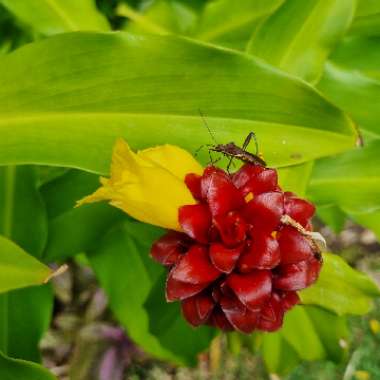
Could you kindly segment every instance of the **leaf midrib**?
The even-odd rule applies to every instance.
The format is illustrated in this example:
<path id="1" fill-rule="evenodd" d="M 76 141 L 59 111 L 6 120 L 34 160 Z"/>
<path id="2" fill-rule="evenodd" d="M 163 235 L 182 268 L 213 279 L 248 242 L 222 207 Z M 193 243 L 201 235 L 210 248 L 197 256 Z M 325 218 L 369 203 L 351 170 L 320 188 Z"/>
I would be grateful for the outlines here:
<path id="1" fill-rule="evenodd" d="M 288 62 L 286 62 L 290 55 L 300 36 L 305 29 L 314 14 L 318 8 L 318 7 L 322 0 L 318 0 L 313 6 L 312 10 L 311 11 L 307 16 L 302 25 L 298 30 L 294 37 L 288 46 L 278 65 L 278 67 L 283 68 L 286 64 Z"/>
<path id="2" fill-rule="evenodd" d="M 57 4 L 56 0 L 44 0 L 50 8 L 51 9 L 59 16 L 66 25 L 70 31 L 74 31 L 79 29 L 77 25 L 70 19 L 62 8 Z"/>
<path id="3" fill-rule="evenodd" d="M 210 41 L 227 33 L 245 25 L 259 18 L 268 13 L 270 13 L 279 8 L 283 4 L 274 4 L 273 7 L 267 10 L 260 13 L 253 13 L 248 12 L 248 14 L 244 17 L 238 18 L 229 23 L 226 23 L 211 30 L 201 33 L 197 34 L 196 37 L 204 41 Z"/>
<path id="4" fill-rule="evenodd" d="M 98 117 L 107 117 L 112 118 L 116 117 L 155 118 L 179 118 L 200 120 L 198 115 L 183 114 L 151 113 L 115 112 L 90 112 L 68 111 L 57 112 L 51 111 L 47 111 L 45 112 L 30 112 L 23 114 L 19 112 L 15 113 L 15 115 L 8 112 L 6 113 L 0 113 L 0 125 L 19 121 L 32 120 L 30 121 L 37 120 L 74 117 L 82 118 L 91 117 L 96 119 Z M 207 116 L 207 120 L 240 122 L 248 124 L 251 123 L 259 123 L 264 125 L 277 126 L 287 126 L 293 128 L 297 128 L 306 132 L 310 130 L 313 130 L 328 134 L 332 136 L 346 137 L 348 139 L 352 139 L 353 135 L 348 133 L 349 129 L 347 125 L 347 133 L 318 128 L 313 126 L 308 126 L 296 124 L 292 124 L 283 122 L 274 122 L 258 119 L 246 119 L 230 117 L 214 116 Z"/>

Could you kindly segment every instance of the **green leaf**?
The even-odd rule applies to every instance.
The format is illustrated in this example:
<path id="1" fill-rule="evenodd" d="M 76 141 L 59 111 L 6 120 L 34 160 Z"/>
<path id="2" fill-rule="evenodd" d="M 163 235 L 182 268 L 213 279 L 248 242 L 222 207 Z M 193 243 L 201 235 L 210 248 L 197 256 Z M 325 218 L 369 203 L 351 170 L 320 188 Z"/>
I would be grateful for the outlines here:
<path id="1" fill-rule="evenodd" d="M 184 320 L 179 302 L 167 303 L 165 299 L 165 288 L 167 273 L 163 273 L 156 281 L 144 306 L 149 314 L 149 331 L 156 336 L 163 347 L 171 352 L 175 352 L 182 362 L 194 366 L 197 362 L 197 355 L 208 348 L 216 333 L 216 329 L 204 326 L 193 328 Z"/>
<path id="2" fill-rule="evenodd" d="M 376 284 L 367 275 L 352 268 L 339 256 L 331 254 L 324 254 L 324 263 L 319 278 L 316 283 L 310 287 L 300 292 L 300 296 L 303 303 L 321 306 L 340 315 L 349 314 L 365 314 L 371 309 L 373 298 L 380 296 L 380 291 Z"/>
<path id="3" fill-rule="evenodd" d="M 357 9 L 355 14 L 355 18 L 351 26 L 350 33 L 357 35 L 380 35 L 380 2 L 377 0 L 358 0 L 358 4 Z"/>
<path id="4" fill-rule="evenodd" d="M 44 283 L 48 280 L 52 273 L 52 270 L 27 253 L 21 248 L 11 241 L 0 235 L 0 293 L 11 290 Z"/>
<path id="5" fill-rule="evenodd" d="M 94 0 L 26 0 L 0 0 L 0 3 L 6 7 L 10 11 L 20 20 L 32 28 L 37 32 L 46 35 L 50 35 L 70 31 L 85 30 L 104 31 L 109 30 L 109 26 L 106 20 L 96 8 Z"/>
<path id="6" fill-rule="evenodd" d="M 17 167 L 0 167 L 0 232 L 17 242 L 19 246 L 37 258 L 41 258 L 47 236 L 47 225 L 45 208 L 37 188 L 37 177 L 35 168 L 23 166 Z M 50 321 L 53 303 L 53 295 L 50 286 L 39 286 L 11 291 L 0 295 L 0 350 L 13 357 L 36 361 L 40 361 L 40 355 L 38 344 Z M 24 270 L 28 272 L 27 282 L 30 275 L 35 276 L 34 268 L 50 274 L 49 268 L 45 267 L 12 243 L 6 240 L 6 247 L 11 246 L 11 251 L 5 251 L 3 246 L 0 255 L 9 255 L 15 250 L 17 255 L 20 251 L 23 259 L 25 255 L 27 262 L 17 261 L 18 256 L 5 257 L 12 259 L 20 270 Z M 21 284 L 25 285 L 25 278 L 21 278 Z M 35 284 L 34 280 L 26 285 Z M 28 267 L 28 262 L 31 262 L 31 268 Z M 42 275 L 38 282 L 43 280 Z M 22 272 L 17 275 L 22 277 Z M 5 279 L 2 273 L 1 277 Z"/>
<path id="7" fill-rule="evenodd" d="M 326 356 L 326 352 L 315 328 L 314 327 L 313 323 L 304 307 L 300 306 L 296 306 L 290 311 L 286 313 L 283 327 L 280 331 L 280 333 L 284 338 L 292 347 L 303 360 L 314 360 L 323 358 Z"/>
<path id="8" fill-rule="evenodd" d="M 34 363 L 29 362 L 22 360 L 18 360 L 7 357 L 0 352 L 0 378 L 3 380 L 13 380 L 17 379 L 22 380 L 56 380 L 56 378 L 46 369 L 41 366 Z"/>
<path id="9" fill-rule="evenodd" d="M 98 248 L 90 253 L 88 257 L 100 283 L 108 296 L 111 309 L 119 321 L 126 329 L 129 336 L 147 352 L 157 357 L 181 364 L 193 363 L 197 353 L 206 346 L 209 341 L 209 333 L 202 330 L 194 330 L 181 321 L 180 311 L 175 305 L 167 304 L 163 295 L 164 283 L 161 277 L 165 272 L 161 265 L 157 264 L 150 258 L 149 253 L 152 242 L 162 234 L 162 230 L 149 225 L 135 222 L 123 222 L 110 230 L 98 244 Z M 152 291 L 158 295 L 155 299 L 155 306 L 147 308 L 145 304 Z M 160 329 L 168 319 L 174 324 L 166 330 Z M 175 329 L 177 337 L 171 336 L 172 341 L 168 341 L 168 335 Z M 175 316 L 173 312 L 173 306 L 176 310 Z"/>
<path id="10" fill-rule="evenodd" d="M 300 165 L 297 165 L 281 168 L 278 170 L 279 180 L 280 185 L 284 191 L 290 191 L 296 193 L 299 197 L 304 197 L 305 195 L 309 180 L 313 167 L 314 161 L 310 161 Z"/>
<path id="11" fill-rule="evenodd" d="M 356 2 L 352 0 L 288 0 L 273 14 L 263 22 L 253 35 L 248 47 L 249 52 L 290 73 L 303 78 L 310 82 L 315 82 L 321 75 L 325 61 L 334 46 L 342 37 L 350 24 L 353 17 Z"/>
<path id="12" fill-rule="evenodd" d="M 51 316 L 53 308 L 53 293 L 50 285 L 36 286 L 15 290 L 1 295 L 0 300 L 0 350 L 7 353 L 10 357 L 39 362 L 41 361 L 41 355 L 38 345 L 43 335 L 50 325 Z"/>
<path id="13" fill-rule="evenodd" d="M 333 230 L 336 234 L 340 233 L 343 229 L 347 218 L 346 214 L 337 206 L 332 204 L 327 205 L 318 205 L 317 210 L 317 214 L 319 218 Z"/>
<path id="14" fill-rule="evenodd" d="M 379 242 L 380 240 L 380 210 L 374 210 L 370 212 L 357 212 L 349 210 L 345 210 L 350 217 L 352 219 L 357 223 L 373 231 Z"/>
<path id="15" fill-rule="evenodd" d="M 74 208 L 76 201 L 93 192 L 99 187 L 99 177 L 96 175 L 76 170 L 70 170 L 63 175 L 45 184 L 41 188 L 41 192 L 46 205 L 49 218 L 49 234 L 44 253 L 44 260 L 48 262 L 57 261 L 62 261 L 77 254 L 91 249 L 97 245 L 99 238 L 115 223 L 128 218 L 126 214 L 108 204 L 102 203 L 87 205 L 78 208 Z"/>
<path id="16" fill-rule="evenodd" d="M 272 374 L 286 375 L 290 372 L 299 364 L 301 360 L 296 352 L 288 342 L 284 339 L 280 333 L 271 333 L 263 336 L 263 338 L 261 350 L 265 366 L 268 372 Z"/>
<path id="17" fill-rule="evenodd" d="M 305 306 L 304 308 L 312 322 L 315 330 L 317 332 L 318 336 L 322 343 L 328 359 L 338 363 L 343 360 L 348 352 L 347 351 L 348 346 L 347 341 L 349 336 L 349 332 L 346 317 L 339 316 L 322 308 L 313 306 Z"/>
<path id="18" fill-rule="evenodd" d="M 318 307 L 308 306 L 297 306 L 286 314 L 283 327 L 277 332 L 263 335 L 261 351 L 262 352 L 265 364 L 269 372 L 284 375 L 290 372 L 300 361 L 309 360 L 328 359 L 339 363 L 343 359 L 345 352 L 341 347 L 342 340 L 346 340 L 348 335 L 348 330 L 345 318 L 334 314 Z"/>
<path id="19" fill-rule="evenodd" d="M 207 3 L 202 14 L 199 29 L 195 37 L 205 41 L 212 41 L 223 40 L 247 27 L 251 28 L 257 20 L 273 12 L 285 0 L 242 0 L 238 1 L 224 0 L 218 0 Z"/>
<path id="20" fill-rule="evenodd" d="M 363 148 L 350 151 L 335 157 L 328 158 L 317 161 L 314 167 L 308 190 L 308 195 L 315 203 L 322 204 L 335 204 L 344 209 L 346 208 L 352 211 L 361 212 L 367 212 L 380 207 L 380 175 L 378 170 L 380 163 L 379 148 L 380 150 L 380 141 L 378 140 L 370 143 Z"/>
<path id="21" fill-rule="evenodd" d="M 40 194 L 37 189 L 37 176 L 34 168 L 25 166 L 0 167 L 0 233 L 16 242 L 25 250 L 33 254 L 36 258 L 41 258 L 47 237 L 47 224 L 45 208 Z"/>
<path id="22" fill-rule="evenodd" d="M 134 149 L 168 143 L 177 144 L 193 152 L 201 145 L 213 141 L 199 116 L 198 109 L 203 111 L 218 141 L 243 141 L 249 131 L 254 130 L 265 150 L 264 154 L 270 165 L 285 166 L 346 150 L 353 145 L 355 138 L 353 125 L 346 115 L 330 104 L 307 84 L 283 74 L 250 56 L 176 37 L 166 36 L 135 36 L 123 33 L 113 34 L 73 33 L 54 37 L 22 48 L 0 59 L 0 72 L 7 73 L 1 77 L 0 96 L 0 164 L 27 162 L 74 167 L 96 172 L 108 173 L 112 150 L 116 137 L 124 136 Z M 200 156 L 203 163 L 208 161 L 208 152 L 204 149 Z"/>
<path id="23" fill-rule="evenodd" d="M 380 116 L 379 108 L 377 105 L 380 99 L 380 37 L 373 37 L 371 38 L 355 38 L 345 39 L 332 56 L 330 61 L 326 64 L 324 73 L 318 87 L 328 98 L 341 108 L 346 111 L 363 127 L 370 130 L 380 136 L 380 130 L 378 121 Z"/>
<path id="24" fill-rule="evenodd" d="M 141 12 L 136 11 L 131 7 L 124 3 L 120 4 L 117 10 L 118 15 L 128 17 L 130 21 L 124 26 L 123 30 L 133 33 L 143 33 L 166 34 L 170 33 L 183 34 L 191 34 L 194 30 L 198 21 L 198 14 L 195 9 L 185 2 L 184 1 L 168 0 L 158 0 L 153 2 Z"/>
<path id="25" fill-rule="evenodd" d="M 22 29 L 16 22 L 10 12 L 0 4 L 0 54 L 5 54 L 19 46 L 20 46 L 31 41 L 31 37 L 29 31 Z"/>

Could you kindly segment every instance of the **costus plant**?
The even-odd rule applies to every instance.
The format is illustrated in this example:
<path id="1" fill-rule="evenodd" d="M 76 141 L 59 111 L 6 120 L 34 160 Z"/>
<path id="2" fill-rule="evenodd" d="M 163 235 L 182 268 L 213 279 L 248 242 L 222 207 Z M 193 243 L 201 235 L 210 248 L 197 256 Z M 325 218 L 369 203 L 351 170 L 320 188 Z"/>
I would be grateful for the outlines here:
<path id="1" fill-rule="evenodd" d="M 169 269 L 166 285 L 166 298 L 168 302 L 181 301 L 183 315 L 192 326 L 208 324 L 226 331 L 235 330 L 248 334 L 256 329 L 266 331 L 277 331 L 282 325 L 284 313 L 300 301 L 296 291 L 306 288 L 317 280 L 322 263 L 320 241 L 324 239 L 317 233 L 310 232 L 312 228 L 311 220 L 316 208 L 309 202 L 296 197 L 294 193 L 284 192 L 279 188 L 276 170 L 248 162 L 235 173 L 230 174 L 212 165 L 205 168 L 201 175 L 189 172 L 182 179 L 192 196 L 191 204 L 181 205 L 173 216 L 169 212 L 155 216 L 156 212 L 173 206 L 173 199 L 186 199 L 181 193 L 186 191 L 183 185 L 173 186 L 182 177 L 172 178 L 168 184 L 158 169 L 169 170 L 165 163 L 177 160 L 180 167 L 177 174 L 186 172 L 186 162 L 199 169 L 190 155 L 176 147 L 169 146 L 150 149 L 134 154 L 123 140 L 119 140 L 114 150 L 110 180 L 102 179 L 103 186 L 92 195 L 83 199 L 79 204 L 108 199 L 111 204 L 126 211 L 132 210 L 147 222 L 177 226 L 176 230 L 171 230 L 153 244 L 151 254 L 154 259 Z M 156 189 L 163 188 L 166 193 L 165 199 L 158 199 Z M 149 185 L 144 181 L 151 181 L 149 192 L 141 187 Z M 145 195 L 148 199 L 137 199 L 136 194 Z M 174 221 L 161 219 L 165 216 L 175 217 Z M 147 202 L 158 202 L 154 207 Z M 151 219 L 145 219 L 151 213 Z"/>
<path id="2" fill-rule="evenodd" d="M 358 363 L 377 379 L 378 362 L 363 365 L 353 339 L 350 315 L 367 315 L 380 291 L 370 276 L 378 269 L 369 267 L 380 249 L 371 239 L 371 260 L 365 261 L 350 253 L 352 267 L 345 260 L 347 248 L 334 244 L 327 246 L 320 232 L 327 237 L 344 229 L 347 220 L 372 231 L 378 240 L 380 235 L 379 136 L 380 3 L 369 0 L 188 0 L 53 0 L 0 0 L 0 379 L 50 380 L 61 377 L 124 380 L 127 363 L 125 352 L 132 342 L 150 356 L 177 366 L 194 366 L 202 353 L 214 350 L 221 334 L 231 350 L 261 356 L 268 372 L 282 377 L 303 361 L 328 360 L 337 364 L 338 373 L 348 363 Z M 85 283 L 73 268 L 80 266 L 87 274 L 90 268 L 107 299 L 112 323 L 121 324 L 102 333 L 107 341 L 93 357 L 85 345 L 71 342 L 56 361 L 46 358 L 47 340 L 43 340 L 43 358 L 52 371 L 42 367 L 40 343 L 48 328 L 61 328 L 62 313 L 73 310 L 57 288 L 74 274 L 74 285 Z M 264 154 L 256 156 L 241 142 L 253 130 Z M 210 161 L 207 149 L 197 150 L 212 143 L 211 155 L 228 155 L 234 164 Z M 84 325 L 97 313 L 86 313 Z M 198 110 L 208 118 L 206 129 Z M 356 245 L 348 244 L 350 252 L 359 252 Z M 66 268 L 69 272 L 49 282 Z M 368 339 L 376 340 L 376 331 Z M 104 322 L 99 316 L 93 322 Z"/>

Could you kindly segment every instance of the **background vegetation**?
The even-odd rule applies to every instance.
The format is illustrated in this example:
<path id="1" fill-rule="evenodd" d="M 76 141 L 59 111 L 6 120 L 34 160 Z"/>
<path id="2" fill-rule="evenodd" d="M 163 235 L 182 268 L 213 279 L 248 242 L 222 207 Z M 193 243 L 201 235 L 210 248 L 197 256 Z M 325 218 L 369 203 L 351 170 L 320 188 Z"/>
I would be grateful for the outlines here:
<path id="1" fill-rule="evenodd" d="M 168 376 L 200 376 L 198 372 L 174 369 L 173 365 L 206 366 L 218 378 L 273 374 L 287 376 L 300 362 L 322 360 L 322 364 L 302 364 L 288 378 L 378 378 L 379 371 L 378 307 L 368 318 L 346 317 L 366 314 L 379 291 L 368 276 L 353 270 L 337 257 L 327 260 L 320 283 L 302 296 L 306 306 L 296 307 L 286 320 L 282 331 L 272 334 L 215 338 L 215 331 L 205 328 L 193 330 L 182 321 L 177 305 L 163 303 L 163 271 L 146 255 L 152 242 L 163 230 L 137 222 L 103 203 L 73 209 L 74 202 L 98 187 L 98 174 L 107 174 L 114 140 L 122 135 L 135 150 L 169 142 L 193 151 L 211 140 L 197 112 L 201 108 L 218 142 L 241 141 L 253 129 L 258 136 L 260 148 L 270 166 L 279 168 L 281 184 L 286 189 L 305 196 L 317 204 L 319 221 L 338 234 L 348 219 L 380 236 L 379 120 L 380 76 L 380 2 L 376 0 L 158 0 L 154 1 L 78 0 L 0 0 L 0 292 L 0 379 L 54 379 L 52 374 L 37 363 L 41 362 L 40 340 L 50 325 L 49 333 L 43 341 L 44 364 L 63 379 L 69 372 L 72 379 L 164 378 Z M 370 274 L 379 269 L 377 244 L 371 239 L 369 245 L 360 241 L 365 231 L 352 226 L 354 239 L 330 240 L 330 248 Z M 71 270 L 56 281 L 54 293 L 50 285 L 36 286 L 50 276 L 52 264 L 70 263 Z M 206 151 L 198 158 L 207 164 Z M 161 364 L 152 364 L 151 358 L 161 359 Z M 219 354 L 227 355 L 228 361 L 218 359 Z M 210 355 L 201 354 L 211 345 Z M 225 370 L 224 362 L 236 369 Z"/>

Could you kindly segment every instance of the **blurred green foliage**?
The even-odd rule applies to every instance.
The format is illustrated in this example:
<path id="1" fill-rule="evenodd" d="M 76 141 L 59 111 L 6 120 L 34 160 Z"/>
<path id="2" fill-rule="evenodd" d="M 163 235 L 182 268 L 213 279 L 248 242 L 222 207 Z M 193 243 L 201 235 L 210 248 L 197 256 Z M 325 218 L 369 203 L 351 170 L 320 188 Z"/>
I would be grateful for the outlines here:
<path id="1" fill-rule="evenodd" d="M 240 141 L 253 129 L 269 164 L 280 168 L 280 182 L 286 190 L 304 193 L 318 205 L 320 218 L 335 231 L 342 229 L 348 217 L 380 235 L 379 119 L 380 7 L 377 0 L 215 0 L 211 1 L 191 0 L 54 0 L 47 2 L 32 0 L 0 0 L 0 188 L 0 233 L 45 263 L 62 262 L 84 251 L 109 299 L 112 311 L 131 337 L 149 353 L 175 363 L 193 364 L 198 353 L 207 347 L 214 335 L 208 329 L 193 331 L 180 319 L 174 305 L 166 305 L 160 292 L 164 286 L 160 269 L 147 257 L 150 244 L 162 231 L 139 223 L 104 204 L 73 209 L 76 200 L 93 191 L 97 185 L 97 173 L 107 173 L 113 144 L 116 137 L 124 136 L 135 149 L 170 142 L 192 151 L 211 140 L 198 115 L 199 107 L 204 112 L 218 141 Z M 264 336 L 236 337 L 232 346 L 235 351 L 247 346 L 255 355 L 261 351 L 268 371 L 286 374 L 303 360 L 329 359 L 337 364 L 302 364 L 288 379 L 339 378 L 349 357 L 357 370 L 368 371 L 374 380 L 380 376 L 376 355 L 369 354 L 378 350 L 378 336 L 368 331 L 368 319 L 356 320 L 347 327 L 345 313 L 367 313 L 378 291 L 367 276 L 351 269 L 338 257 L 330 262 L 319 284 L 305 293 L 304 301 L 314 306 L 298 307 L 289 315 L 281 332 Z M 2 294 L 0 299 L 1 349 L 6 356 L 39 361 L 38 342 L 51 317 L 52 295 L 49 288 L 29 288 Z M 6 379 L 30 370 L 30 380 L 40 368 L 1 356 L 0 377 Z M 365 335 L 354 341 L 354 352 L 349 352 L 339 343 L 350 339 L 348 330 Z M 31 324 L 23 324 L 20 311 L 27 307 Z M 140 278 L 141 286 L 138 292 L 129 291 Z M 206 154 L 199 158 L 204 163 L 208 162 Z M 186 336 L 186 343 L 176 339 Z"/>

